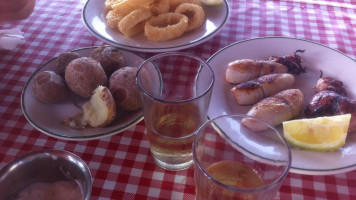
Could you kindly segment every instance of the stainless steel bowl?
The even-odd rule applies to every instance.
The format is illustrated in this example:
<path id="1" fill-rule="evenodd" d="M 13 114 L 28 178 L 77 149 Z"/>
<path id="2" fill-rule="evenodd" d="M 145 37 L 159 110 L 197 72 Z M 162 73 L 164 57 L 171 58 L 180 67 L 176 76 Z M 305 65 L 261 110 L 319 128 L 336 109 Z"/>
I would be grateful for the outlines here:
<path id="1" fill-rule="evenodd" d="M 0 200 L 11 200 L 23 189 L 31 184 L 42 182 L 71 181 L 74 181 L 78 185 L 82 192 L 85 200 L 89 200 L 91 192 L 92 180 L 90 171 L 84 161 L 74 154 L 63 150 L 41 150 L 39 151 L 31 152 L 8 163 L 4 168 L 0 170 Z"/>

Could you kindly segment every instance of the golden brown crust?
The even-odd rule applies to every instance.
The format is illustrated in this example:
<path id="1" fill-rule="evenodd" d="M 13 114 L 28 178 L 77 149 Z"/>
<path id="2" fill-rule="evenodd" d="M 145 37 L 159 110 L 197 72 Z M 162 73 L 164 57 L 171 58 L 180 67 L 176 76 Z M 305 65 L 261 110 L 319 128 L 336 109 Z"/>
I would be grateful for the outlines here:
<path id="1" fill-rule="evenodd" d="M 271 61 L 258 60 L 246 59 L 242 59 L 240 60 L 236 60 L 228 64 L 228 67 L 225 75 L 228 82 L 237 84 L 240 83 L 257 78 L 261 76 L 270 74 L 279 73 L 286 73 L 288 72 L 288 68 L 284 65 Z"/>
<path id="2" fill-rule="evenodd" d="M 119 22 L 118 27 L 121 32 L 126 36 L 129 37 L 135 35 L 144 31 L 144 23 L 145 23 L 147 19 L 149 19 L 152 15 L 151 11 L 147 8 L 140 8 L 133 11 L 126 16 Z"/>
<path id="3" fill-rule="evenodd" d="M 177 7 L 181 6 L 177 11 L 177 13 L 183 13 L 191 20 L 188 23 L 190 31 L 197 29 L 205 22 L 205 13 L 201 5 L 200 0 L 105 0 L 106 10 L 106 20 L 109 27 L 119 31 L 125 36 L 130 37 L 145 32 L 145 35 L 148 40 L 157 42 L 170 40 L 181 36 L 187 31 L 188 27 L 186 29 L 186 19 L 182 20 L 185 23 L 171 22 L 167 23 L 167 17 L 170 21 L 173 12 L 174 14 Z M 165 15 L 161 17 L 159 21 L 166 20 L 164 25 L 153 25 L 146 22 L 148 20 L 152 20 L 152 16 L 157 17 L 161 15 Z M 150 12 L 150 16 L 146 13 Z M 152 21 L 158 20 L 156 18 Z"/>
<path id="4" fill-rule="evenodd" d="M 123 1 L 124 0 L 105 0 L 105 9 L 107 10 L 111 10 L 113 5 L 119 3 Z"/>
<path id="5" fill-rule="evenodd" d="M 291 110 L 291 114 L 295 117 L 299 115 L 303 109 L 305 104 L 304 95 L 299 89 L 289 89 L 278 93 L 273 97 L 281 99 L 283 100 L 290 106 Z"/>
<path id="6" fill-rule="evenodd" d="M 126 110 L 131 111 L 140 109 L 142 106 L 142 102 L 139 90 L 138 89 L 136 82 L 136 78 L 137 68 L 133 67 L 127 67 L 129 66 L 122 68 L 113 73 L 109 81 L 109 88 L 113 96 L 118 107 L 124 110 Z"/>
<path id="7" fill-rule="evenodd" d="M 120 21 L 125 17 L 119 13 L 115 12 L 114 10 L 110 10 L 107 14 L 106 16 L 106 20 L 109 27 L 113 29 L 118 29 L 118 25 Z"/>
<path id="8" fill-rule="evenodd" d="M 64 77 L 65 71 L 66 68 L 69 63 L 73 60 L 77 58 L 81 57 L 81 55 L 75 52 L 66 52 L 59 54 L 59 55 L 56 61 L 55 65 L 56 73 L 61 76 Z"/>
<path id="9" fill-rule="evenodd" d="M 129 14 L 130 13 L 135 10 L 143 7 L 147 4 L 151 2 L 152 4 L 153 0 L 141 0 L 145 2 L 146 3 L 135 3 L 135 1 L 125 0 L 122 1 L 118 3 L 114 4 L 111 6 L 114 11 L 115 12 L 121 16 L 125 16 Z"/>
<path id="10" fill-rule="evenodd" d="M 165 41 L 173 39 L 181 36 L 187 30 L 188 26 L 188 17 L 182 14 L 178 13 L 167 13 L 152 17 L 146 22 L 144 31 L 147 38 L 152 41 Z"/>
<path id="11" fill-rule="evenodd" d="M 260 101 L 256 104 L 248 111 L 247 115 L 255 117 L 260 119 L 268 123 L 273 126 L 278 125 L 285 121 L 292 119 L 300 114 L 304 107 L 304 96 L 302 92 L 298 89 L 289 89 L 278 93 L 271 97 L 266 98 Z M 245 119 L 242 121 L 244 125 L 252 130 L 257 131 L 262 131 L 268 129 L 264 124 L 258 123 L 254 120 L 249 119 Z"/>
<path id="12" fill-rule="evenodd" d="M 36 76 L 34 80 L 33 86 L 32 86 L 35 97 L 40 101 L 44 103 L 54 104 L 55 103 L 59 103 L 63 101 L 67 96 L 68 95 L 68 91 L 67 87 L 63 78 L 54 72 L 52 71 L 44 71 L 36 75 Z"/>
<path id="13" fill-rule="evenodd" d="M 173 11 L 181 4 L 186 3 L 194 4 L 199 6 L 203 6 L 201 5 L 201 1 L 199 0 L 169 0 L 170 4 L 170 10 Z"/>
<path id="14" fill-rule="evenodd" d="M 99 61 L 102 67 L 106 73 L 109 78 L 113 72 L 120 68 L 124 67 L 125 65 L 125 60 L 119 48 L 111 46 L 108 46 L 104 45 L 106 46 L 101 46 L 94 49 L 91 54 L 90 56 L 95 60 Z"/>
<path id="15" fill-rule="evenodd" d="M 176 13 L 180 13 L 186 15 L 188 18 L 188 26 L 187 31 L 192 31 L 198 28 L 204 23 L 205 19 L 205 13 L 202 7 L 194 4 L 188 3 L 182 3 L 184 4 L 180 4 L 175 10 Z"/>
<path id="16" fill-rule="evenodd" d="M 170 5 L 169 0 L 155 0 L 149 7 L 153 15 L 156 16 L 164 13 L 168 13 L 170 8 Z"/>
<path id="17" fill-rule="evenodd" d="M 249 81 L 241 84 L 237 85 L 230 90 L 230 91 L 239 105 L 250 105 L 257 102 L 264 97 L 263 89 L 259 83 L 255 81 Z"/>
<path id="18" fill-rule="evenodd" d="M 286 73 L 288 72 L 288 68 L 284 65 L 273 61 L 269 61 L 259 60 L 260 61 L 256 61 L 260 66 L 260 74 L 259 76 L 270 74 L 277 73 Z"/>
<path id="19" fill-rule="evenodd" d="M 107 76 L 104 70 L 101 66 L 99 62 L 89 57 L 82 57 L 74 60 L 69 63 L 66 69 L 65 74 L 65 80 L 69 88 L 76 94 L 83 97 L 87 98 L 91 96 L 93 91 L 100 85 L 105 85 L 107 82 Z"/>

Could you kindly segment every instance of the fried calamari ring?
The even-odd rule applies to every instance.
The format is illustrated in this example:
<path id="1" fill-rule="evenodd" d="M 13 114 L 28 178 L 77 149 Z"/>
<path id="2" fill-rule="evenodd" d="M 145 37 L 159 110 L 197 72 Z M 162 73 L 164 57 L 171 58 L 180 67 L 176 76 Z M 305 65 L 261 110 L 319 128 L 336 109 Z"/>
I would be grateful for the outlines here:
<path id="1" fill-rule="evenodd" d="M 119 15 L 121 16 L 125 16 L 129 14 L 133 11 L 138 9 L 141 8 L 145 7 L 146 4 L 137 4 L 132 2 L 132 0 L 124 0 L 118 3 L 114 4 L 111 6 L 114 11 Z M 153 0 L 149 0 L 152 1 L 153 3 Z"/>
<path id="2" fill-rule="evenodd" d="M 111 10 L 107 13 L 106 18 L 106 20 L 109 27 L 113 29 L 118 29 L 118 25 L 120 21 L 125 17 L 118 14 L 113 10 Z"/>
<path id="3" fill-rule="evenodd" d="M 175 10 L 176 14 L 177 13 L 183 14 L 187 16 L 189 20 L 188 21 L 188 27 L 187 31 L 191 31 L 196 29 L 198 28 L 204 23 L 205 19 L 205 13 L 202 7 L 199 6 L 194 4 L 186 3 L 182 3 L 184 4 L 180 4 Z"/>
<path id="4" fill-rule="evenodd" d="M 112 9 L 112 5 L 122 2 L 124 0 L 105 0 L 105 6 L 107 10 L 111 10 Z"/>
<path id="5" fill-rule="evenodd" d="M 151 11 L 154 16 L 156 16 L 161 14 L 168 13 L 169 11 L 170 5 L 169 0 L 155 0 L 150 6 Z"/>
<path id="6" fill-rule="evenodd" d="M 172 11 L 173 12 L 180 4 L 185 3 L 189 3 L 194 4 L 199 6 L 203 6 L 202 5 L 200 0 L 169 0 L 170 4 L 170 11 Z"/>
<path id="7" fill-rule="evenodd" d="M 152 41 L 165 41 L 173 39 L 181 36 L 187 30 L 188 26 L 188 17 L 182 14 L 178 13 L 167 13 L 163 14 L 160 14 L 162 15 L 152 17 L 146 22 L 144 31 L 147 38 Z"/>
<path id="8" fill-rule="evenodd" d="M 151 4 L 155 1 L 153 0 L 123 0 L 125 1 L 129 1 L 131 4 L 140 5 L 147 6 L 145 5 Z"/>
<path id="9" fill-rule="evenodd" d="M 152 15 L 151 11 L 147 8 L 141 8 L 133 11 L 122 19 L 119 23 L 118 26 L 119 30 L 126 36 L 129 37 L 135 35 L 144 31 L 144 25 L 147 19 L 149 19 Z"/>

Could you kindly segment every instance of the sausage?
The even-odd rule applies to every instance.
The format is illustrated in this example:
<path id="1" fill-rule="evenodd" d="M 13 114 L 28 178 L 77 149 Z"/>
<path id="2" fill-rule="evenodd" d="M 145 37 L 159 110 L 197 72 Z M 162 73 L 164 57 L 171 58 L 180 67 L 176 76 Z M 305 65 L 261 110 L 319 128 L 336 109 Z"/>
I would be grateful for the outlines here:
<path id="1" fill-rule="evenodd" d="M 242 60 L 237 60 L 229 63 L 225 74 L 227 82 L 237 84 L 242 83 L 246 81 L 252 80 L 261 76 L 269 74 L 278 73 L 286 73 L 288 72 L 288 68 L 284 65 L 273 61 L 257 60 L 247 59 L 240 59 Z"/>
<path id="2" fill-rule="evenodd" d="M 262 76 L 257 79 L 250 81 L 245 82 L 237 85 L 230 90 L 239 105 L 250 105 L 255 103 L 262 99 L 273 95 L 278 92 L 286 89 L 291 88 L 295 81 L 295 79 L 293 75 L 286 73 L 282 73 L 278 74 L 271 74 Z"/>
<path id="3" fill-rule="evenodd" d="M 283 122 L 291 119 L 299 115 L 302 111 L 304 107 L 304 94 L 298 89 L 289 89 L 280 92 L 271 97 L 268 97 L 260 101 L 256 104 L 248 111 L 247 115 L 260 119 L 264 121 L 273 126 L 279 125 Z M 242 121 L 243 125 L 254 131 L 262 131 L 268 128 L 266 125 L 259 123 L 256 120 L 248 118 L 244 118 Z"/>

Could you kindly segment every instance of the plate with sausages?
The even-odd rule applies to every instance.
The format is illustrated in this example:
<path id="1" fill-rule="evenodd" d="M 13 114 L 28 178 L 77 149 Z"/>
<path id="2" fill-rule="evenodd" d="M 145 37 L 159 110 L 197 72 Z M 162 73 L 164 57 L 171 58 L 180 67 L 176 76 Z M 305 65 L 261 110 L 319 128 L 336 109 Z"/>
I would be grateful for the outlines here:
<path id="1" fill-rule="evenodd" d="M 209 58 L 208 62 L 214 71 L 216 80 L 208 113 L 209 119 L 228 114 L 246 114 L 257 116 L 274 125 L 283 135 L 283 128 L 280 121 L 307 117 L 304 111 L 316 93 L 316 85 L 321 76 L 331 77 L 342 82 L 348 98 L 354 103 L 356 99 L 356 91 L 353 87 L 356 83 L 354 76 L 356 72 L 356 61 L 349 56 L 337 50 L 315 42 L 302 39 L 283 37 L 265 37 L 261 38 L 254 38 L 234 43 L 223 48 Z M 351 127 L 355 124 L 350 124 L 349 132 L 346 140 L 346 144 L 336 151 L 328 152 L 319 152 L 303 150 L 291 147 L 292 159 L 291 172 L 301 174 L 321 175 L 341 173 L 356 169 L 356 132 Z M 293 66 L 281 70 L 272 63 L 289 60 Z M 276 99 L 270 102 L 266 101 L 265 93 L 276 94 Z M 266 71 L 282 74 L 277 77 L 264 77 Z M 275 109 L 281 101 L 287 105 L 282 108 Z M 254 65 L 268 67 L 263 69 L 258 69 Z M 239 65 L 240 69 L 235 70 L 233 66 Z M 246 83 L 248 79 L 253 79 L 253 82 Z M 259 92 L 262 86 L 263 93 Z M 282 94 L 277 92 L 282 90 Z"/>
<path id="2" fill-rule="evenodd" d="M 128 50 L 143 52 L 161 52 L 181 50 L 198 45 L 210 39 L 220 32 L 228 21 L 230 9 L 228 2 L 224 0 L 222 5 L 216 6 L 206 6 L 201 4 L 199 0 L 171 0 L 163 1 L 141 0 L 118 1 L 106 0 L 88 0 L 84 6 L 82 13 L 82 20 L 87 29 L 97 38 L 104 41 L 109 44 Z M 199 14 L 199 18 L 203 20 L 195 30 L 188 30 L 178 34 L 182 30 L 187 28 L 181 26 L 180 19 L 185 17 L 180 14 L 176 13 L 176 3 L 187 3 L 192 4 L 199 3 L 200 10 L 205 14 Z M 152 25 L 147 27 L 152 31 L 146 31 L 146 27 L 137 27 L 142 24 L 146 25 L 149 20 Z M 158 7 L 168 7 L 165 12 L 154 9 Z M 172 18 L 173 23 L 167 25 L 165 21 Z M 194 5 L 188 5 L 192 8 L 186 8 L 195 10 L 198 7 Z M 142 22 L 134 21 L 130 22 L 129 18 L 140 20 Z M 170 35 L 177 35 L 177 37 L 171 38 Z M 201 12 L 194 11 L 194 15 Z M 107 5 L 111 3 L 117 3 L 114 5 Z M 139 29 L 141 30 L 134 33 L 132 32 Z M 158 2 L 163 5 L 155 5 Z M 124 16 L 117 16 L 124 13 Z M 152 30 L 155 28 L 160 30 Z M 173 27 L 178 27 L 172 30 Z M 163 12 L 162 14 L 156 12 Z"/>

